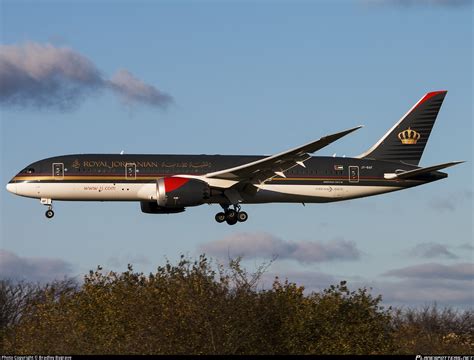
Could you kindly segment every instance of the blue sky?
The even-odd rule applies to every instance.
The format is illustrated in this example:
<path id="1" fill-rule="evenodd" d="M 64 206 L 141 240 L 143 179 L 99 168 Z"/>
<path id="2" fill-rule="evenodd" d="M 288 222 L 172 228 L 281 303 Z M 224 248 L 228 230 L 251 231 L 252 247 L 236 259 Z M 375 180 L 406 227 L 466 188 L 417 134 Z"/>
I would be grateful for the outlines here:
<path id="1" fill-rule="evenodd" d="M 173 260 L 183 253 L 193 256 L 203 251 L 215 251 L 217 244 L 245 254 L 249 269 L 275 254 L 281 244 L 300 246 L 316 243 L 323 252 L 337 247 L 336 255 L 309 262 L 290 255 L 281 257 L 270 267 L 267 279 L 276 274 L 318 289 L 345 278 L 353 286 L 373 286 L 389 303 L 414 305 L 435 302 L 463 307 L 473 302 L 472 97 L 472 6 L 470 2 L 415 1 L 213 2 L 126 2 L 101 1 L 35 2 L 1 0 L 1 44 L 20 47 L 30 43 L 68 48 L 91 61 L 103 79 L 112 79 L 118 70 L 125 69 L 138 79 L 172 96 L 175 101 L 165 108 L 144 103 L 130 103 L 108 91 L 84 91 L 71 109 L 23 107 L 1 103 L 1 181 L 5 185 L 21 168 L 38 159 L 70 153 L 174 153 L 271 154 L 362 123 L 366 127 L 320 151 L 319 155 L 358 155 L 372 145 L 427 91 L 448 89 L 448 93 L 420 164 L 429 165 L 454 160 L 468 160 L 465 164 L 448 169 L 449 179 L 401 192 L 333 204 L 294 205 L 282 204 L 245 206 L 250 221 L 231 227 L 213 221 L 217 206 L 190 208 L 183 214 L 157 216 L 142 214 L 138 203 L 55 203 L 56 218 L 48 222 L 40 202 L 0 191 L 2 273 L 32 280 L 81 275 L 99 264 L 114 270 L 124 270 L 131 261 L 137 270 L 151 271 L 166 258 Z"/>

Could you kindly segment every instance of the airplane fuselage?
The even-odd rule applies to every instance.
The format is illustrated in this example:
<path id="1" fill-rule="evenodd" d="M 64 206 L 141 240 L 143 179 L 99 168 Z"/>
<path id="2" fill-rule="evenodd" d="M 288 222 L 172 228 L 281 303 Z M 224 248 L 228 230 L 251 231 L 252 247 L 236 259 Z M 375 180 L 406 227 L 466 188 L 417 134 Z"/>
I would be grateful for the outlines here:
<path id="1" fill-rule="evenodd" d="M 457 161 L 420 168 L 418 165 L 444 98 L 447 91 L 434 91 L 426 94 L 377 142 L 364 153 L 355 158 L 310 156 L 315 152 L 360 128 L 359 126 L 326 136 L 308 143 L 271 156 L 213 155 L 158 155 L 82 154 L 53 157 L 32 163 L 15 176 L 7 186 L 8 191 L 23 196 L 41 199 L 41 203 L 48 206 L 46 217 L 53 218 L 52 200 L 77 201 L 139 201 L 142 212 L 156 214 L 183 212 L 185 208 L 205 204 L 220 204 L 224 211 L 216 214 L 216 222 L 226 222 L 230 225 L 246 221 L 249 215 L 241 209 L 241 204 L 272 203 L 322 203 L 346 200 L 391 192 L 420 185 L 448 177 L 439 170 L 462 163 Z"/>
<path id="2" fill-rule="evenodd" d="M 264 158 L 263 156 L 203 155 L 141 155 L 81 154 L 55 157 L 42 160 L 29 165 L 12 179 L 9 184 L 9 190 L 19 195 L 33 198 L 75 201 L 157 201 L 157 179 L 175 177 L 199 179 L 209 173 L 237 166 Z M 351 199 L 385 193 L 419 185 L 446 177 L 444 173 L 438 172 L 406 180 L 387 179 L 387 175 L 419 168 L 415 166 L 393 162 L 343 157 L 312 157 L 302 166 L 297 166 L 285 173 L 285 177 L 277 176 L 261 184 L 256 185 L 257 191 L 241 191 L 242 203 L 264 203 L 275 202 L 298 203 L 321 203 Z M 211 181 L 211 193 L 202 203 L 224 203 L 228 201 L 219 189 L 219 183 L 213 185 Z M 218 182 L 228 182 L 233 180 L 219 180 Z"/>

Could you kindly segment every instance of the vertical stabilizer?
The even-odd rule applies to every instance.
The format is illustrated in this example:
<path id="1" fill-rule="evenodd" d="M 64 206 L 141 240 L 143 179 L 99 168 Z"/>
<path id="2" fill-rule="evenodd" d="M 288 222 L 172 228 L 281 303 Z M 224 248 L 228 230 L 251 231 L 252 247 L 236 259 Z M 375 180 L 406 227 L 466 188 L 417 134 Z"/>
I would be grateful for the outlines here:
<path id="1" fill-rule="evenodd" d="M 415 165 L 418 165 L 424 150 L 447 91 L 437 91 L 428 93 L 415 104 L 379 141 L 366 152 L 358 156 L 360 158 L 370 158 L 380 160 L 395 161 L 399 161 Z"/>

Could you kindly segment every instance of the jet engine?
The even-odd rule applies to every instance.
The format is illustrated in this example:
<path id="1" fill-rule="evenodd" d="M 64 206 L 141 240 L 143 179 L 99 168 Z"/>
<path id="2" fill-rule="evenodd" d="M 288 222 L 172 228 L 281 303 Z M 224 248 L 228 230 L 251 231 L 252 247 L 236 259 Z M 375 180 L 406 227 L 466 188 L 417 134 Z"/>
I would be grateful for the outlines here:
<path id="1" fill-rule="evenodd" d="M 164 214 L 177 213 L 185 211 L 185 207 L 201 205 L 207 201 L 210 197 L 210 188 L 208 184 L 201 180 L 177 177 L 165 177 L 157 180 L 156 187 L 156 202 L 152 201 L 141 201 L 141 209 L 143 213 L 158 214 Z"/>
<path id="2" fill-rule="evenodd" d="M 195 206 L 203 204 L 210 196 L 210 188 L 208 184 L 201 180 L 177 177 L 166 177 L 157 180 L 157 203 L 159 207 L 174 208 L 182 208 L 190 206 Z"/>
<path id="3" fill-rule="evenodd" d="M 143 212 L 149 214 L 170 214 L 183 212 L 185 207 L 203 205 L 210 196 L 211 190 L 206 182 L 201 180 L 176 177 L 167 177 L 156 180 L 156 202 L 152 201 L 141 201 L 140 205 Z"/>
<path id="4" fill-rule="evenodd" d="M 141 201 L 140 203 L 141 209 L 143 213 L 152 214 L 168 214 L 184 212 L 185 208 L 183 207 L 179 208 L 175 208 L 161 207 L 155 202 L 153 202 Z"/>

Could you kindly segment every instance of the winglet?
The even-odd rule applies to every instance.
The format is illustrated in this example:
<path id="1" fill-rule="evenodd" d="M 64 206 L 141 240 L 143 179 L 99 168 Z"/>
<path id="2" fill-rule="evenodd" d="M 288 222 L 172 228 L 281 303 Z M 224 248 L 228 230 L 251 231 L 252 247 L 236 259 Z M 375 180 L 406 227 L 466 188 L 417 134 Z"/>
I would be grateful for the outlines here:
<path id="1" fill-rule="evenodd" d="M 363 125 L 358 125 L 358 126 L 342 131 L 342 132 L 331 135 L 328 136 L 330 136 L 341 135 L 338 138 L 342 137 L 359 129 L 365 126 Z"/>
<path id="2" fill-rule="evenodd" d="M 361 128 L 365 126 L 363 125 L 358 125 L 358 126 L 348 129 L 338 133 L 332 135 L 337 135 L 341 134 L 341 137 L 348 134 Z M 329 136 L 331 136 L 330 134 Z"/>
<path id="3" fill-rule="evenodd" d="M 311 143 L 304 145 L 306 151 L 304 152 L 312 153 L 347 135 L 363 127 L 363 125 L 361 125 L 333 134 L 321 137 L 318 141 L 312 143 L 318 146 L 313 150 L 312 151 Z"/>

